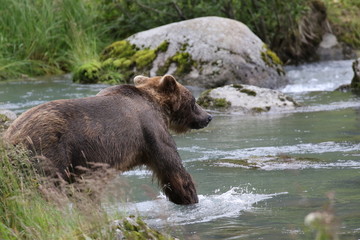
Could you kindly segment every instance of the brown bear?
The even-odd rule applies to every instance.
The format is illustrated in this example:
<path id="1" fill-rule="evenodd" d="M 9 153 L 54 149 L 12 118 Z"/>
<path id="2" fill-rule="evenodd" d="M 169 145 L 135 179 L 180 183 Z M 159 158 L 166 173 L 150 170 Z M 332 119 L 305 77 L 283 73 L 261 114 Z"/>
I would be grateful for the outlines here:
<path id="1" fill-rule="evenodd" d="M 66 179 L 73 174 L 80 174 L 76 171 L 78 166 L 87 167 L 88 163 L 95 162 L 106 163 L 122 172 L 143 164 L 153 171 L 169 200 L 177 204 L 190 204 L 197 203 L 198 199 L 194 183 L 190 175 L 183 166 L 174 141 L 171 136 L 168 129 L 179 133 L 188 131 L 190 129 L 199 129 L 208 125 L 212 117 L 197 104 L 190 91 L 176 81 L 174 77 L 170 75 L 149 78 L 142 76 L 138 76 L 134 78 L 135 85 L 119 85 L 104 89 L 95 96 L 77 99 L 55 100 L 32 108 L 19 116 L 4 134 L 4 138 L 13 145 L 22 144 L 36 154 L 49 159 L 58 175 Z"/>

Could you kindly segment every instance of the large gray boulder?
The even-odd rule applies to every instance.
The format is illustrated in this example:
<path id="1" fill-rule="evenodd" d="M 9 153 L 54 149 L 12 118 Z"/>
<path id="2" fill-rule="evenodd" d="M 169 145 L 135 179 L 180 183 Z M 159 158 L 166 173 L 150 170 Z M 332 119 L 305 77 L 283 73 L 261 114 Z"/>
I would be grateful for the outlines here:
<path id="1" fill-rule="evenodd" d="M 281 61 L 248 27 L 241 22 L 225 18 L 217 17 L 203 17 L 190 20 L 169 24 L 146 31 L 135 34 L 127 39 L 130 43 L 142 48 L 156 49 L 164 40 L 169 43 L 166 51 L 158 53 L 152 64 L 149 72 L 150 76 L 168 74 L 174 74 L 183 84 L 200 86 L 208 88 L 221 86 L 233 83 L 240 83 L 270 88 L 277 88 L 285 85 L 287 82 Z M 192 63 L 190 68 L 183 67 L 179 71 L 179 66 L 184 62 Z"/>
<path id="2" fill-rule="evenodd" d="M 300 105 L 290 97 L 277 90 L 262 88 L 250 85 L 231 84 L 221 87 L 204 91 L 198 99 L 197 101 L 199 105 L 211 110 L 223 111 L 233 113 L 250 114 L 268 112 L 276 112 L 293 110 Z"/>
<path id="3" fill-rule="evenodd" d="M 281 60 L 246 26 L 240 22 L 229 19 L 217 17 L 203 17 L 166 25 L 135 34 L 124 40 L 115 42 L 105 48 L 101 55 L 100 61 L 94 61 L 86 63 L 74 71 L 73 78 L 74 82 L 87 83 L 105 82 L 110 83 L 128 83 L 136 75 L 143 75 L 152 76 L 170 74 L 174 75 L 182 84 L 208 88 L 218 87 L 233 83 L 246 84 L 275 89 L 284 86 L 287 82 Z"/>

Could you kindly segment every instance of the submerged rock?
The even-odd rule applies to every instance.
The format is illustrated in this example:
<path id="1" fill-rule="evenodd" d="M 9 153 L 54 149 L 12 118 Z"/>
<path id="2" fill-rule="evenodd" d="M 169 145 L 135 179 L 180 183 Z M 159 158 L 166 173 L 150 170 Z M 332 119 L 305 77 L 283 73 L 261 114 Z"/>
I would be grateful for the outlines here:
<path id="1" fill-rule="evenodd" d="M 250 157 L 246 159 L 223 159 L 217 160 L 214 164 L 221 167 L 232 167 L 230 168 L 236 167 L 250 169 L 275 170 L 292 169 L 301 169 L 306 168 L 313 165 L 319 164 L 323 164 L 322 160 L 316 158 L 304 157 L 297 157 L 285 155 L 278 155 L 274 156 L 256 156 Z"/>
<path id="2" fill-rule="evenodd" d="M 281 110 L 290 110 L 295 108 L 300 105 L 291 98 L 279 91 L 248 85 L 233 84 L 209 90 L 202 93 L 198 100 L 197 103 L 205 108 L 229 112 L 252 113 L 257 113 Z"/>
<path id="3" fill-rule="evenodd" d="M 352 67 L 352 68 L 354 72 L 354 76 L 350 85 L 353 90 L 355 90 L 360 91 L 360 58 L 359 58 L 353 62 Z"/>
<path id="4" fill-rule="evenodd" d="M 245 25 L 237 21 L 219 17 L 203 17 L 166 25 L 135 34 L 124 40 L 113 43 L 104 50 L 101 57 L 102 68 L 118 72 L 121 76 L 120 82 L 128 82 L 135 75 L 146 75 L 153 76 L 158 75 L 171 74 L 178 78 L 182 84 L 209 88 L 221 86 L 226 84 L 237 83 L 247 84 L 270 88 L 277 88 L 283 86 L 287 83 L 281 60 Z"/>
<path id="5" fill-rule="evenodd" d="M 348 92 L 351 91 L 356 92 L 360 92 L 360 57 L 353 62 L 352 67 L 354 74 L 354 75 L 350 84 L 348 84 L 342 85 L 335 90 L 336 91 Z"/>

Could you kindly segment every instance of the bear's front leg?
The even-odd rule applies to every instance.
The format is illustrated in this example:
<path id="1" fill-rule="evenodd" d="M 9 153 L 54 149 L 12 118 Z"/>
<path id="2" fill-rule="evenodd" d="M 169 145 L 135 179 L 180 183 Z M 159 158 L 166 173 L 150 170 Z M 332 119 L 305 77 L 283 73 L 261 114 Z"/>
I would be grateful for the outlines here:
<path id="1" fill-rule="evenodd" d="M 169 171 L 166 177 L 161 181 L 163 185 L 163 190 L 166 195 L 169 199 L 171 201 L 176 204 L 180 204 L 185 205 L 191 204 L 198 203 L 198 198 L 194 183 L 189 173 L 187 173 L 185 169 L 181 165 L 181 169 L 179 169 L 175 172 L 173 171 Z"/>
<path id="2" fill-rule="evenodd" d="M 165 134 L 160 137 L 156 137 L 151 134 L 146 134 L 147 143 L 151 146 L 148 152 L 148 158 L 145 164 L 152 169 L 159 181 L 159 185 L 161 186 L 163 191 L 169 199 L 171 201 L 175 203 L 184 205 L 198 203 L 198 198 L 195 185 L 189 173 L 185 170 L 180 157 L 177 151 L 175 143 L 170 135 Z"/>

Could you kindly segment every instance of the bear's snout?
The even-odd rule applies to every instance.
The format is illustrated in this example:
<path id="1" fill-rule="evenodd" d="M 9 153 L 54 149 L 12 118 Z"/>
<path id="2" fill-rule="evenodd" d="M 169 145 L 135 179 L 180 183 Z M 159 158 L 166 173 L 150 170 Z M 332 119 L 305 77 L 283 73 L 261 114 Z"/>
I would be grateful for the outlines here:
<path id="1" fill-rule="evenodd" d="M 206 116 L 199 119 L 191 124 L 192 125 L 191 128 L 194 129 L 200 129 L 205 127 L 209 124 L 212 119 L 212 116 L 208 114 Z"/>

